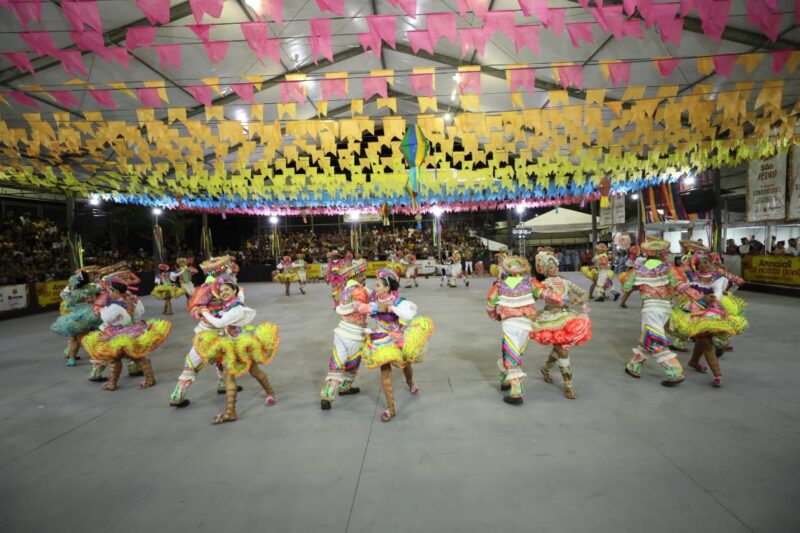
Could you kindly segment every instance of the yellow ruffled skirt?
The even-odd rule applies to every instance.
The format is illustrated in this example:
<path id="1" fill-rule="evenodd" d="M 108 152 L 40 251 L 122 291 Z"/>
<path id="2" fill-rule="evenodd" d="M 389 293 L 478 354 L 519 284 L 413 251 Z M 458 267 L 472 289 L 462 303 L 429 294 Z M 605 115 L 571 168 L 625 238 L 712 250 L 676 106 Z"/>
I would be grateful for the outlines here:
<path id="1" fill-rule="evenodd" d="M 195 334 L 193 341 L 193 346 L 206 364 L 221 363 L 236 378 L 248 372 L 253 364 L 262 365 L 268 365 L 273 359 L 277 352 L 280 342 L 279 330 L 277 325 L 265 321 L 257 326 L 244 326 L 236 336 L 220 335 L 218 331 L 205 331 Z"/>
<path id="2" fill-rule="evenodd" d="M 82 345 L 93 360 L 108 361 L 124 357 L 128 357 L 135 360 L 140 359 L 161 346 L 170 334 L 173 325 L 168 320 L 152 319 L 121 328 L 91 332 L 82 339 Z"/>
<path id="3" fill-rule="evenodd" d="M 160 300 L 164 300 L 168 298 L 177 298 L 184 295 L 185 291 L 183 288 L 176 286 L 156 285 L 151 293 L 153 297 Z"/>

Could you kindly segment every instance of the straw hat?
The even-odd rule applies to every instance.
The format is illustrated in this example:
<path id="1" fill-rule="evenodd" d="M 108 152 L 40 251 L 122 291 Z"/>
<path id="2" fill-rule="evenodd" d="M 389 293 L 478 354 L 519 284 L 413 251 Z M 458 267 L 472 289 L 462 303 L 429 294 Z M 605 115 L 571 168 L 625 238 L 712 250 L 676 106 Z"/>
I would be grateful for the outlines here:
<path id="1" fill-rule="evenodd" d="M 649 255 L 657 255 L 663 253 L 668 253 L 670 249 L 670 242 L 660 239 L 652 239 L 644 242 L 640 245 L 641 249 Z"/>
<path id="2" fill-rule="evenodd" d="M 367 265 L 366 261 L 362 260 L 353 260 L 352 263 L 344 267 L 340 270 L 339 275 L 350 279 L 365 273 L 367 269 Z"/>
<path id="3" fill-rule="evenodd" d="M 535 268 L 537 273 L 544 275 L 546 272 L 547 267 L 550 262 L 554 262 L 558 268 L 559 262 L 555 255 L 552 252 L 545 250 L 538 252 L 535 258 Z"/>
<path id="4" fill-rule="evenodd" d="M 530 271 L 530 265 L 526 258 L 518 256 L 507 256 L 502 262 L 501 268 L 508 276 L 517 276 L 529 273 Z"/>

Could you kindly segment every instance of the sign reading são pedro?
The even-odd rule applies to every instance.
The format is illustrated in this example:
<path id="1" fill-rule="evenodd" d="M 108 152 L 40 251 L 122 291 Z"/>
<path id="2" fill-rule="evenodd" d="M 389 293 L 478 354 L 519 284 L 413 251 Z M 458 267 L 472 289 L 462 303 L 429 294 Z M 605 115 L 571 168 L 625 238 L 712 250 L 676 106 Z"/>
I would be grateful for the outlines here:
<path id="1" fill-rule="evenodd" d="M 800 257 L 784 256 L 771 256 L 749 255 L 743 257 L 743 276 L 745 280 L 749 282 L 793 286 L 800 286 Z"/>

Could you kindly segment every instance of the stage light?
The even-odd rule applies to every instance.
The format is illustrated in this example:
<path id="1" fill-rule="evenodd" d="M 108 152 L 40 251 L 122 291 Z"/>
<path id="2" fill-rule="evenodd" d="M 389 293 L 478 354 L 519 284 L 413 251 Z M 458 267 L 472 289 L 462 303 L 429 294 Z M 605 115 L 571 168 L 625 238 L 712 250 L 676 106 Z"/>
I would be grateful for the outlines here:
<path id="1" fill-rule="evenodd" d="M 273 225 L 277 225 L 279 221 L 278 217 L 274 215 L 271 215 L 269 218 L 269 222 Z"/>
<path id="2" fill-rule="evenodd" d="M 88 201 L 89 204 L 93 206 L 99 206 L 101 202 L 99 196 L 95 194 L 94 194 L 92 195 L 91 195 Z"/>
<path id="3" fill-rule="evenodd" d="M 158 216 L 162 214 L 163 212 L 161 208 L 156 207 L 152 209 L 152 214 L 156 216 Z"/>
<path id="4" fill-rule="evenodd" d="M 515 206 L 515 210 L 517 213 L 521 215 L 525 211 L 525 207 L 523 205 L 519 204 Z"/>
<path id="5" fill-rule="evenodd" d="M 695 180 L 695 176 L 690 174 L 690 175 L 685 176 L 683 180 L 683 184 L 687 186 L 691 186 L 695 184 L 696 178 Z"/>
<path id="6" fill-rule="evenodd" d="M 631 199 L 634 200 L 638 200 L 639 198 L 639 194 L 637 193 L 635 193 L 631 195 Z"/>
<path id="7" fill-rule="evenodd" d="M 350 220 L 354 222 L 357 222 L 360 218 L 360 213 L 356 211 L 350 213 Z"/>
<path id="8" fill-rule="evenodd" d="M 440 218 L 442 215 L 444 211 L 440 206 L 433 206 L 430 211 L 436 218 Z"/>

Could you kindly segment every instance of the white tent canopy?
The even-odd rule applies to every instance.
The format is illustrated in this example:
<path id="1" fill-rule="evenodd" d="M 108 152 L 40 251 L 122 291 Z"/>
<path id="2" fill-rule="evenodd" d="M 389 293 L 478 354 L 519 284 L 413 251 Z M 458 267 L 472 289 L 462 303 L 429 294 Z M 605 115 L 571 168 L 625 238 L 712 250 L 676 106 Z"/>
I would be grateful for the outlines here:
<path id="1" fill-rule="evenodd" d="M 521 225 L 530 229 L 535 233 L 566 233 L 587 231 L 591 231 L 592 227 L 592 215 L 569 209 L 561 208 L 557 208 L 548 212 L 526 221 Z"/>
<path id="2" fill-rule="evenodd" d="M 480 239 L 483 246 L 485 246 L 491 251 L 499 251 L 503 247 L 507 247 L 507 245 L 496 241 L 481 237 Z"/>

